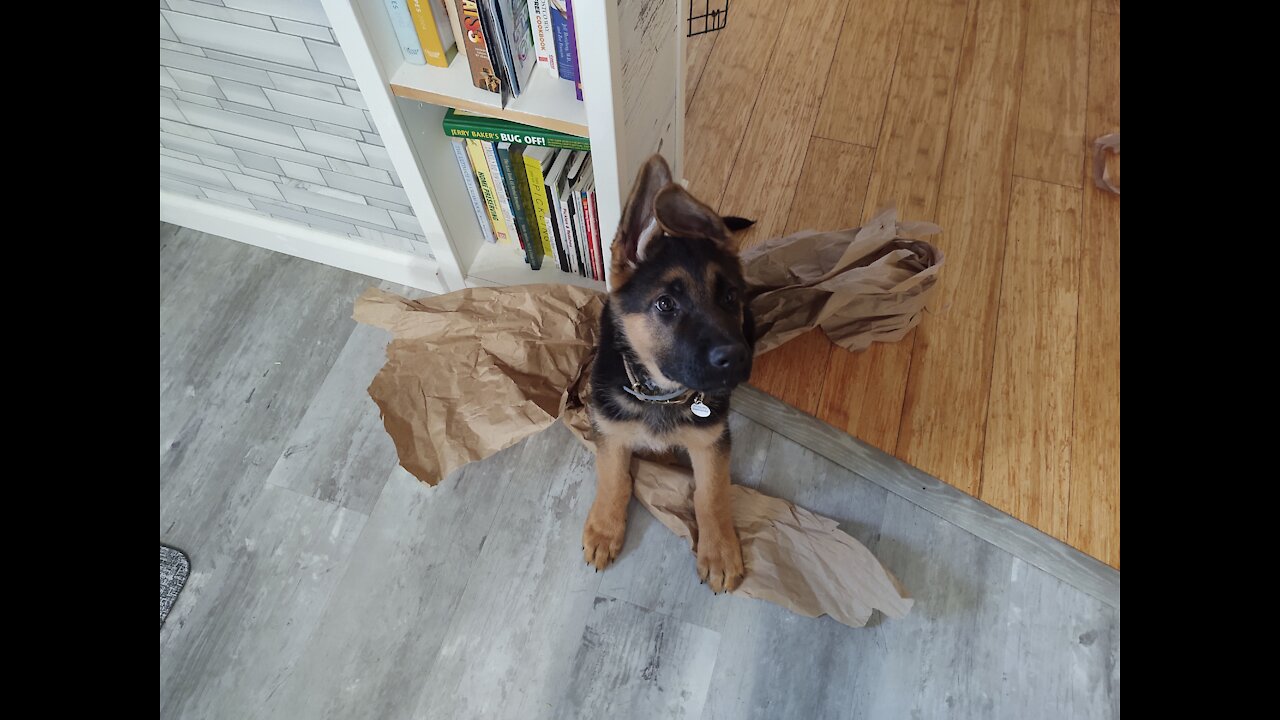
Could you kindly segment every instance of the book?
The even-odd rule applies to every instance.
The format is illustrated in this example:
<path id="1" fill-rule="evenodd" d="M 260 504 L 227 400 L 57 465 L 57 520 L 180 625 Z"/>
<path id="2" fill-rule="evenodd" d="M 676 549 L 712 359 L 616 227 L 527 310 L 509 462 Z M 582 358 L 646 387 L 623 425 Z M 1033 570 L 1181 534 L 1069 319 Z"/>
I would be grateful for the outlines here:
<path id="1" fill-rule="evenodd" d="M 581 210 L 580 205 L 577 201 L 577 186 L 582 178 L 584 165 L 590 155 L 584 152 L 574 159 L 567 176 L 562 200 L 567 206 L 567 212 L 572 230 L 573 239 L 574 261 L 580 275 L 584 277 L 591 277 L 588 250 L 586 244 L 585 227 L 582 223 Z"/>
<path id="2" fill-rule="evenodd" d="M 464 45 L 465 41 L 465 37 L 459 20 L 457 4 L 451 0 L 443 0 L 443 5 L 448 16 L 449 24 L 454 36 L 458 52 L 465 55 Z"/>
<path id="3" fill-rule="evenodd" d="M 492 181 L 499 208 L 507 233 L 509 244 L 524 249 L 523 240 L 519 235 L 511 201 L 503 175 L 501 171 L 494 143 L 482 143 L 482 148 L 489 174 Z"/>
<path id="4" fill-rule="evenodd" d="M 533 45 L 538 64 L 547 67 L 555 74 L 556 68 L 553 36 L 551 30 L 548 0 L 527 0 L 529 7 L 529 15 L 533 38 Z"/>
<path id="5" fill-rule="evenodd" d="M 494 179 L 490 172 L 481 141 L 475 140 L 465 140 L 468 157 L 475 172 L 487 215 L 491 224 L 495 241 L 507 245 L 512 244 L 503 214 L 500 208 L 498 196 L 494 184 Z"/>
<path id="6" fill-rule="evenodd" d="M 500 13 L 498 9 L 497 0 L 480 0 L 479 7 L 480 15 L 488 45 L 490 55 L 498 82 L 501 106 L 505 107 L 512 94 L 511 85 L 511 77 L 513 70 L 507 45 L 499 20 Z"/>
<path id="7" fill-rule="evenodd" d="M 484 202 L 481 198 L 477 185 L 476 178 L 467 155 L 466 141 L 461 139 L 453 139 L 451 142 L 457 162 L 475 214 L 483 236 L 488 243 L 495 243 L 495 238 Z"/>
<path id="8" fill-rule="evenodd" d="M 556 192 L 557 208 L 560 214 L 563 231 L 562 237 L 568 266 L 567 272 L 582 274 L 578 263 L 575 249 L 576 243 L 573 224 L 569 206 L 566 199 L 569 193 L 565 183 L 562 178 L 557 187 Z"/>
<path id="9" fill-rule="evenodd" d="M 475 114 L 450 108 L 446 111 L 443 124 L 447 136 L 476 139 L 489 142 L 510 142 L 533 146 L 541 146 L 585 151 L 590 150 L 590 140 L 586 138 L 556 131 Z"/>
<path id="10" fill-rule="evenodd" d="M 572 186 L 566 186 L 561 199 L 564 204 L 568 224 L 570 229 L 572 248 L 572 259 L 576 272 L 583 277 L 589 277 L 583 260 L 581 236 L 581 228 L 579 222 L 579 212 L 576 211 Z"/>
<path id="11" fill-rule="evenodd" d="M 419 65 L 425 65 L 426 61 L 423 55 L 422 47 L 417 35 L 413 19 L 405 0 L 383 0 L 389 16 L 403 56 L 408 63 Z"/>
<path id="12" fill-rule="evenodd" d="M 591 225 L 587 197 L 590 190 L 593 186 L 593 172 L 590 166 L 590 157 L 582 169 L 578 181 L 575 186 L 575 199 L 579 206 L 583 235 L 586 240 L 586 257 L 590 270 L 589 276 L 597 280 L 602 279 L 600 272 L 600 262 L 596 236 Z"/>
<path id="13" fill-rule="evenodd" d="M 545 193 L 547 198 L 548 210 L 549 230 L 554 248 L 556 252 L 560 268 L 566 272 L 573 272 L 566 253 L 567 240 L 563 222 L 563 217 L 558 200 L 558 184 L 574 151 L 567 150 L 559 150 L 554 160 L 544 174 Z"/>
<path id="14" fill-rule="evenodd" d="M 534 50 L 529 8 L 527 0 L 497 0 L 498 23 L 502 33 L 504 49 L 509 65 L 509 83 L 512 97 L 519 97 L 527 88 L 533 69 L 537 63 L 536 54 Z"/>
<path id="15" fill-rule="evenodd" d="M 521 154 L 525 167 L 532 207 L 532 215 L 529 219 L 540 240 L 544 256 L 549 256 L 559 263 L 551 241 L 551 233 L 547 230 L 548 206 L 545 191 L 545 180 L 544 169 L 555 154 L 553 149 L 542 147 L 530 147 L 525 146 Z"/>
<path id="16" fill-rule="evenodd" d="M 433 66 L 447 68 L 457 52 L 457 45 L 444 8 L 443 0 L 406 0 L 413 21 L 426 63 Z"/>
<path id="17" fill-rule="evenodd" d="M 587 194 L 587 215 L 592 231 L 596 238 L 596 249 L 599 267 L 599 279 L 603 280 L 607 278 L 606 269 L 610 264 L 610 258 L 600 231 L 596 201 L 596 194 L 593 177 L 592 188 Z"/>
<path id="18" fill-rule="evenodd" d="M 572 49 L 572 62 L 574 66 L 573 79 L 575 86 L 576 99 L 580 101 L 583 100 L 580 66 L 578 60 L 575 22 L 573 8 L 573 0 L 565 0 L 566 10 L 566 20 L 568 28 L 568 33 L 569 45 Z"/>
<path id="19" fill-rule="evenodd" d="M 502 86 L 494 67 L 494 63 L 490 55 L 488 37 L 485 33 L 479 10 L 478 0 L 454 0 L 459 19 L 464 35 L 460 40 L 465 49 L 474 87 L 491 92 L 501 94 Z"/>
<path id="20" fill-rule="evenodd" d="M 570 38 L 569 24 L 565 0 L 548 0 L 550 7 L 550 17 L 552 29 L 553 46 L 558 59 L 557 72 L 560 78 L 574 82 L 578 80 L 577 74 L 578 70 L 576 59 L 576 44 Z"/>
<path id="21" fill-rule="evenodd" d="M 532 214 L 532 202 L 527 173 L 522 156 L 524 146 L 507 142 L 498 144 L 496 149 L 518 231 L 528 264 L 535 270 L 540 270 L 544 255 L 540 238 L 531 222 Z"/>

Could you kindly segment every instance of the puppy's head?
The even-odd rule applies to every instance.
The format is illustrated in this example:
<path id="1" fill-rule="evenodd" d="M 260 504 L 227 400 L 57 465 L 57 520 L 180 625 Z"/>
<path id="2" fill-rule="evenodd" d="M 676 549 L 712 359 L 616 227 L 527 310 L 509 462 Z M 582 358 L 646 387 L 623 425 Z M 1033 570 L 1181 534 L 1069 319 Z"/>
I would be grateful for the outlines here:
<path id="1" fill-rule="evenodd" d="M 661 155 L 653 155 L 644 165 L 628 200 L 612 246 L 610 307 L 616 325 L 653 380 L 665 388 L 680 385 L 702 391 L 727 390 L 746 380 L 751 372 L 754 339 L 753 320 L 745 304 L 747 289 L 732 232 L 720 216 L 672 181 L 670 170 Z"/>

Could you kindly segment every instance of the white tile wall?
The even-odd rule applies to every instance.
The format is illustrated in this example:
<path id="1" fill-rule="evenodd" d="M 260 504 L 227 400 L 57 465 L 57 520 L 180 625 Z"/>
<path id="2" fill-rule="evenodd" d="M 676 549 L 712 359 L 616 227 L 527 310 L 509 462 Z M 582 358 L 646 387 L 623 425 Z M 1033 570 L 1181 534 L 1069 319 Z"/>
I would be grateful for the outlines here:
<path id="1" fill-rule="evenodd" d="M 275 17 L 320 25 L 329 26 L 329 22 L 318 0 L 222 0 L 223 4 L 228 7 L 246 10 Z"/>
<path id="2" fill-rule="evenodd" d="M 322 26 L 288 20 L 280 17 L 274 17 L 275 28 L 281 32 L 328 42 L 336 42 L 328 28 Z"/>
<path id="3" fill-rule="evenodd" d="M 195 2 L 191 0 L 165 0 L 171 10 L 181 13 L 240 24 L 267 30 L 275 30 L 276 28 L 271 18 L 265 15 L 237 10 L 203 2 Z"/>
<path id="4" fill-rule="evenodd" d="M 211 76 L 179 69 L 170 69 L 170 75 L 181 90 L 216 99 L 226 99 Z"/>
<path id="5" fill-rule="evenodd" d="M 262 90 L 260 86 L 223 78 L 215 79 L 226 100 L 238 103 L 268 109 L 272 107 Z"/>
<path id="6" fill-rule="evenodd" d="M 237 150 L 234 153 L 239 163 L 245 167 L 279 176 L 283 175 L 283 171 L 277 160 L 271 157 L 247 151 Z"/>
<path id="7" fill-rule="evenodd" d="M 317 120 L 313 120 L 312 123 L 316 130 L 330 134 L 358 141 L 363 140 L 365 133 L 359 130 Z"/>
<path id="8" fill-rule="evenodd" d="M 363 110 L 339 103 L 331 102 L 271 89 L 263 90 L 273 106 L 280 111 L 305 116 L 348 127 L 364 130 L 372 130 L 365 117 Z"/>
<path id="9" fill-rule="evenodd" d="M 281 189 L 285 199 L 296 204 L 346 217 L 354 221 L 358 220 L 382 226 L 394 228 L 394 224 L 387 210 L 328 196 L 299 187 L 285 185 Z"/>
<path id="10" fill-rule="evenodd" d="M 293 126 L 278 122 L 252 117 L 248 115 L 194 104 L 179 99 L 178 106 L 185 118 L 192 124 L 209 129 L 259 139 L 269 143 L 302 149 L 303 147 Z"/>
<path id="11" fill-rule="evenodd" d="M 270 86 L 270 79 L 266 72 L 260 69 L 172 50 L 161 48 L 160 53 L 160 67 L 184 69 L 207 74 L 221 78 L 226 78 L 260 86 Z"/>
<path id="12" fill-rule="evenodd" d="M 371 197 L 377 197 L 390 201 L 405 204 L 409 204 L 407 196 L 402 188 L 375 182 L 334 172 L 329 172 L 322 169 L 321 172 L 328 185 Z"/>
<path id="13" fill-rule="evenodd" d="M 343 79 L 338 76 L 301 67 L 289 65 L 253 57 L 242 56 L 212 49 L 204 51 L 207 57 L 225 62 L 240 64 L 264 70 L 269 70 L 311 79 L 323 82 L 330 82 L 336 85 L 342 83 Z"/>
<path id="14" fill-rule="evenodd" d="M 369 167 L 353 162 L 347 162 L 330 157 L 330 165 L 336 173 L 349 175 L 384 184 L 393 184 L 390 174 L 383 170 Z"/>
<path id="15" fill-rule="evenodd" d="M 165 189 L 347 235 L 368 243 L 429 253 L 424 237 L 340 48 L 335 43 L 319 0 L 160 0 L 160 185 Z"/>
<path id="16" fill-rule="evenodd" d="M 271 181 L 236 173 L 226 172 L 228 179 L 235 189 L 250 195 L 279 199 L 284 199 L 279 188 Z"/>
<path id="17" fill-rule="evenodd" d="M 306 150 L 333 158 L 363 163 L 365 159 L 357 143 L 349 139 L 301 128 L 296 128 L 296 132 L 304 146 Z"/>
<path id="18" fill-rule="evenodd" d="M 292 162 L 282 159 L 278 159 L 278 162 L 286 176 L 308 182 L 317 183 L 323 183 L 323 177 L 318 169 L 315 167 Z"/>
<path id="19" fill-rule="evenodd" d="M 317 67 L 320 71 L 337 75 L 347 78 L 352 78 L 353 74 L 340 48 L 336 45 L 321 43 L 307 38 L 304 42 L 311 53 Z"/>
<path id="20" fill-rule="evenodd" d="M 161 11 L 182 43 L 250 57 L 260 57 L 269 61 L 315 69 L 317 64 L 313 59 L 303 39 L 257 28 L 174 12 Z"/>
<path id="21" fill-rule="evenodd" d="M 326 100 L 337 103 L 342 103 L 343 99 L 335 85 L 275 72 L 267 72 L 275 88 L 288 93 L 321 100 Z"/>

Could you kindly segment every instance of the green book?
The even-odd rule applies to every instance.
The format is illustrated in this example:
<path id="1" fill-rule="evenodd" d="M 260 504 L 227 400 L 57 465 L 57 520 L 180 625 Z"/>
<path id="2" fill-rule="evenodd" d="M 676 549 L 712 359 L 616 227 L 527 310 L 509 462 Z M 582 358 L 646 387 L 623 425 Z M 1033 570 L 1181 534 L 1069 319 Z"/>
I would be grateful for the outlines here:
<path id="1" fill-rule="evenodd" d="M 534 227 L 531 220 L 534 212 L 527 174 L 522 154 L 524 145 L 501 142 L 496 146 L 504 181 L 507 186 L 513 213 L 525 252 L 525 260 L 535 270 L 540 270 L 544 254 L 540 235 Z"/>
<path id="2" fill-rule="evenodd" d="M 545 191 L 545 181 L 544 168 L 555 153 L 554 149 L 539 147 L 525 147 L 522 154 L 526 170 L 533 211 L 531 221 L 539 235 L 544 255 L 552 257 L 558 268 L 559 262 L 552 241 L 549 225 L 548 203 Z"/>
<path id="3" fill-rule="evenodd" d="M 590 150 L 590 141 L 586 138 L 555 131 L 474 114 L 449 108 L 443 120 L 444 132 L 450 137 L 474 139 L 497 143 L 506 142 L 532 146 L 563 148 L 575 150 Z"/>

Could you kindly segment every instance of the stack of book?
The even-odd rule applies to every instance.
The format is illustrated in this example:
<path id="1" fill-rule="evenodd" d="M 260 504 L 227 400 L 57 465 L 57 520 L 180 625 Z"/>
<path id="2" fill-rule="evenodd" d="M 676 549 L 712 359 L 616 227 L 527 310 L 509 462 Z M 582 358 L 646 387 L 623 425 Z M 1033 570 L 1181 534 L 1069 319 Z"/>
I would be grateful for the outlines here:
<path id="1" fill-rule="evenodd" d="M 541 65 L 555 77 L 574 83 L 577 99 L 582 100 L 572 0 L 384 0 L 406 62 L 447 68 L 461 47 L 470 67 L 473 83 L 478 88 L 499 94 L 503 108 L 510 98 L 518 97 L 528 88 L 535 65 Z"/>
<path id="2" fill-rule="evenodd" d="M 558 269 L 596 280 L 604 280 L 607 260 L 603 253 L 589 143 L 588 139 L 452 109 L 447 111 L 442 126 L 450 141 L 480 229 L 487 241 L 518 248 L 532 269 L 541 270 L 546 256 Z"/>

